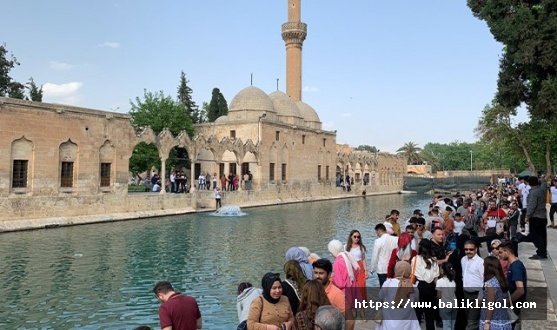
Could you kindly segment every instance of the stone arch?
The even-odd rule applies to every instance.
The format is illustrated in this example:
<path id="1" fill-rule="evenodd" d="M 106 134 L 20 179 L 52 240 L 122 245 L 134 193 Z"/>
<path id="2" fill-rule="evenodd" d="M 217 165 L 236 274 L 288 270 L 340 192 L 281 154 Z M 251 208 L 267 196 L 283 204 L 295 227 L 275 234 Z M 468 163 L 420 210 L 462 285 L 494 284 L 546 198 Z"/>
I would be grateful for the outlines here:
<path id="1" fill-rule="evenodd" d="M 12 141 L 11 152 L 11 186 L 14 190 L 18 190 L 22 189 L 27 191 L 27 189 L 31 190 L 33 181 L 34 159 L 34 145 L 32 141 L 27 139 L 24 135 L 19 139 Z"/>
<path id="2" fill-rule="evenodd" d="M 78 146 L 69 139 L 69 140 L 63 143 L 59 147 L 59 170 L 58 172 L 60 176 L 59 179 L 59 186 L 63 188 L 73 188 L 76 180 L 78 176 Z"/>

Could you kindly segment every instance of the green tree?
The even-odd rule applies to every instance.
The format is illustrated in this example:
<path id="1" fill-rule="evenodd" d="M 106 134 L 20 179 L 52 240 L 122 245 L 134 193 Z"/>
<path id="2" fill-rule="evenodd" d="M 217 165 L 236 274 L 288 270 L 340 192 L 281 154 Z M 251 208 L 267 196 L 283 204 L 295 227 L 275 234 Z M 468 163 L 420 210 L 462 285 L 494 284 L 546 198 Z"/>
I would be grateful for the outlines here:
<path id="1" fill-rule="evenodd" d="M 165 96 L 163 92 L 153 93 L 145 90 L 143 100 L 136 96 L 136 102 L 130 101 L 131 109 L 129 113 L 132 119 L 133 126 L 138 129 L 148 126 L 152 128 L 155 134 L 159 134 L 164 128 L 168 128 L 174 136 L 178 136 L 181 131 L 186 131 L 190 137 L 194 135 L 194 128 L 191 118 L 187 113 L 183 111 L 183 105 L 175 101 L 169 96 Z"/>
<path id="2" fill-rule="evenodd" d="M 529 126 L 522 127 L 534 134 L 532 142 L 536 144 L 530 146 L 535 153 L 542 151 L 547 174 L 551 172 L 552 156 L 555 152 L 554 139 L 556 134 L 552 128 L 557 122 L 557 42 L 555 38 L 557 27 L 557 0 L 468 0 L 468 5 L 475 16 L 486 22 L 495 39 L 504 45 L 503 53 L 500 60 L 500 69 L 495 100 L 497 104 L 507 109 L 516 109 L 522 105 L 526 106 L 531 118 Z M 528 160 L 528 166 L 532 169 L 535 156 Z"/>
<path id="3" fill-rule="evenodd" d="M 177 90 L 177 96 L 178 102 L 182 105 L 183 109 L 191 118 L 193 123 L 197 123 L 201 122 L 201 118 L 197 118 L 199 111 L 198 106 L 193 100 L 192 96 L 193 90 L 188 86 L 189 80 L 186 79 L 186 75 L 182 70 L 180 78 L 180 83 Z"/>
<path id="4" fill-rule="evenodd" d="M 146 178 L 140 176 L 140 173 L 147 171 L 149 172 L 152 167 L 161 168 L 161 163 L 158 151 L 154 145 L 141 142 L 134 148 L 129 164 L 129 169 L 133 176 L 139 179 L 138 182 L 139 182 Z"/>
<path id="5" fill-rule="evenodd" d="M 12 69 L 16 66 L 20 65 L 16 58 L 13 54 L 9 54 L 8 58 L 8 52 L 4 43 L 0 47 L 0 96 L 8 96 L 18 90 L 19 85 L 16 85 L 14 89 L 14 83 L 17 84 L 9 74 Z"/>
<path id="6" fill-rule="evenodd" d="M 212 96 L 211 100 L 207 109 L 207 118 L 209 122 L 214 122 L 218 117 L 222 116 L 226 116 L 228 113 L 228 105 L 226 100 L 223 95 L 218 88 L 213 88 L 212 92 Z"/>
<path id="7" fill-rule="evenodd" d="M 375 153 L 379 151 L 375 146 L 365 145 L 360 145 L 354 150 L 361 151 L 367 151 L 373 153 Z"/>
<path id="8" fill-rule="evenodd" d="M 13 80 L 10 84 L 8 93 L 8 97 L 16 99 L 25 99 L 24 89 L 25 87 L 24 85 L 18 82 L 14 81 Z"/>
<path id="9" fill-rule="evenodd" d="M 43 94 L 42 84 L 39 89 L 32 78 L 32 76 L 26 86 L 29 90 L 29 96 L 32 101 L 42 102 Z"/>
<path id="10" fill-rule="evenodd" d="M 413 142 L 407 142 L 402 147 L 397 150 L 397 154 L 405 156 L 407 160 L 408 164 L 416 164 L 420 162 L 419 154 L 422 150 L 418 145 Z"/>

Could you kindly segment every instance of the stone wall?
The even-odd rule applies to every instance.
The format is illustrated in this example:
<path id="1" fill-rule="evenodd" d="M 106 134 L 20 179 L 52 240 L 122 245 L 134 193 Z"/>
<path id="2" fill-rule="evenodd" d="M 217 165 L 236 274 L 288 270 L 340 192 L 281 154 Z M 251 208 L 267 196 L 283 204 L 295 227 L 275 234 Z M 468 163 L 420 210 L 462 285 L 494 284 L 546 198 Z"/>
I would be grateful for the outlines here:
<path id="1" fill-rule="evenodd" d="M 340 153 L 335 150 L 335 133 L 306 127 L 300 128 L 269 119 L 249 124 L 205 125 L 198 128 L 198 135 L 192 138 L 183 133 L 175 137 L 166 129 L 156 136 L 149 127 L 138 133 L 132 126 L 129 115 L 55 104 L 0 98 L 0 230 L 35 228 L 48 225 L 84 223 L 206 210 L 215 207 L 212 191 L 200 191 L 188 194 L 148 193 L 128 194 L 129 160 L 135 146 L 141 142 L 150 143 L 157 147 L 163 165 L 173 147 L 185 148 L 193 164 L 216 167 L 220 162 L 228 161 L 239 166 L 246 160 L 257 170 L 254 179 L 254 191 L 225 192 L 225 203 L 242 204 L 249 202 L 267 204 L 271 201 L 318 199 L 360 195 L 364 189 L 369 193 L 395 192 L 401 190 L 404 168 L 399 166 L 400 157 L 382 153 L 374 154 L 361 152 Z M 350 193 L 335 185 L 335 174 L 344 169 L 362 175 L 372 175 L 375 179 L 364 187 L 361 181 L 356 182 Z M 248 137 L 230 138 L 230 131 L 234 129 Z M 271 180 L 269 164 L 275 162 L 275 180 Z M 282 180 L 282 164 L 286 164 L 286 180 Z M 161 172 L 163 185 L 168 175 L 162 167 Z M 195 176 L 193 165 L 189 177 Z M 259 141 L 252 142 L 255 133 Z M 322 168 L 319 181 L 318 168 Z"/>

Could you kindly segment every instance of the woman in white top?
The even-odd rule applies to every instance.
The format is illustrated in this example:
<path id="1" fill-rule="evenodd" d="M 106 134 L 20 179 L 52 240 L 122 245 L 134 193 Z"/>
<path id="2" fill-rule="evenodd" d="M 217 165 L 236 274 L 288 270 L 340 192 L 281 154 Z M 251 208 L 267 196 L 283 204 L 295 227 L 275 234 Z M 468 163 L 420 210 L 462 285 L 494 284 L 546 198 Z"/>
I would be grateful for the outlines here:
<path id="1" fill-rule="evenodd" d="M 441 275 L 436 284 L 437 296 L 440 302 L 447 303 L 453 303 L 456 298 L 455 294 L 455 290 L 456 286 L 454 279 L 455 279 L 455 270 L 450 262 L 444 262 L 441 267 Z M 443 323 L 443 330 L 451 330 L 455 329 L 455 325 L 457 313 L 457 308 L 450 308 L 444 307 L 439 309 L 439 313 Z"/>
<path id="2" fill-rule="evenodd" d="M 367 301 L 366 282 L 368 276 L 366 260 L 366 248 L 362 241 L 361 233 L 357 230 L 352 230 L 349 235 L 345 248 L 346 252 L 349 252 L 350 254 L 357 262 L 360 270 L 356 278 L 356 287 L 359 288 L 359 298 Z M 365 321 L 365 309 L 361 309 L 362 320 L 363 318 Z"/>
<path id="3" fill-rule="evenodd" d="M 412 270 L 418 282 L 419 298 L 420 302 L 430 302 L 432 307 L 437 305 L 437 300 L 435 287 L 436 283 L 435 282 L 439 274 L 439 268 L 436 261 L 433 256 L 431 249 L 432 248 L 431 241 L 426 239 L 422 239 L 419 244 L 419 252 L 417 256 L 412 259 Z M 425 314 L 426 326 L 426 330 L 435 330 L 435 322 L 436 310 L 432 308 L 417 308 L 417 315 L 420 320 L 423 312 Z"/>
<path id="4" fill-rule="evenodd" d="M 394 277 L 386 280 L 379 293 L 379 298 L 382 302 L 390 304 L 382 308 L 382 322 L 376 326 L 376 330 L 420 330 L 420 325 L 415 312 L 410 303 L 418 300 L 418 290 L 416 286 L 412 284 L 410 280 L 411 268 L 410 264 L 405 261 L 400 261 L 395 264 Z M 395 304 L 395 309 L 391 304 L 393 301 Z"/>

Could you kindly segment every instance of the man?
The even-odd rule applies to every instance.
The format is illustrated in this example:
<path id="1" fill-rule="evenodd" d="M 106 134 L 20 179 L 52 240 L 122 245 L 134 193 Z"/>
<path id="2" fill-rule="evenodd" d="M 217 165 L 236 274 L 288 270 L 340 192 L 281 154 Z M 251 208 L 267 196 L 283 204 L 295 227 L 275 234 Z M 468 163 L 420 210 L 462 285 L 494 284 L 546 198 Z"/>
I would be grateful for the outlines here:
<path id="1" fill-rule="evenodd" d="M 462 215 L 464 215 L 468 213 L 468 210 L 471 205 L 472 202 L 471 199 L 464 199 L 463 202 L 463 204 L 457 208 L 456 213 L 459 213 Z M 455 218 L 456 216 L 456 214 L 455 213 Z"/>
<path id="2" fill-rule="evenodd" d="M 314 330 L 344 330 L 344 318 L 340 312 L 338 308 L 330 305 L 325 305 L 319 307 L 316 311 L 314 325 Z"/>
<path id="3" fill-rule="evenodd" d="M 504 235 L 504 227 L 506 223 L 507 219 L 506 214 L 502 209 L 497 207 L 496 201 L 494 199 L 490 199 L 488 203 L 488 209 L 483 215 L 482 220 L 484 224 L 485 232 L 485 238 L 482 238 L 482 241 L 487 241 L 488 252 L 491 252 L 491 241 L 495 239 L 502 239 Z"/>
<path id="4" fill-rule="evenodd" d="M 442 228 L 433 228 L 432 231 L 431 245 L 431 250 L 433 255 L 436 259 L 437 264 L 440 265 L 448 261 L 449 258 L 452 253 L 452 251 L 447 252 L 444 240 L 444 232 Z"/>
<path id="5" fill-rule="evenodd" d="M 527 277 L 527 272 L 523 263 L 516 256 L 511 242 L 506 241 L 500 244 L 498 248 L 500 254 L 503 259 L 508 261 L 510 265 L 507 274 L 507 281 L 511 298 L 511 302 L 514 307 L 513 311 L 519 316 L 519 320 L 513 325 L 513 329 L 515 328 L 515 324 L 520 324 L 520 308 L 518 308 L 516 302 L 520 302 L 522 303 L 526 301 Z"/>
<path id="6" fill-rule="evenodd" d="M 416 240 L 416 244 L 419 244 L 420 240 L 423 239 L 428 239 L 428 240 L 432 238 L 432 235 L 430 231 L 426 229 L 426 220 L 423 218 L 419 218 L 418 217 L 416 230 L 414 236 Z"/>
<path id="7" fill-rule="evenodd" d="M 411 245 L 411 249 L 417 252 L 419 251 L 417 250 L 419 242 L 418 241 L 415 237 L 415 228 L 413 225 L 409 225 L 405 227 L 405 232 L 411 236 L 409 237 L 412 237 Z"/>
<path id="8" fill-rule="evenodd" d="M 395 237 L 396 236 L 400 235 L 401 231 L 400 226 L 398 223 L 398 220 L 400 216 L 400 212 L 397 210 L 392 210 L 390 213 L 390 218 L 389 216 L 388 221 L 392 224 L 394 232 Z"/>
<path id="9" fill-rule="evenodd" d="M 176 292 L 170 283 L 165 281 L 162 281 L 157 283 L 153 289 L 153 291 L 161 303 L 159 310 L 160 325 L 162 330 L 193 330 L 202 328 L 202 323 L 201 314 L 195 298 Z"/>
<path id="10" fill-rule="evenodd" d="M 546 190 L 546 182 L 544 181 L 540 182 L 538 178 L 534 176 L 532 176 L 527 179 L 531 189 L 528 195 L 526 215 L 525 219 L 526 223 L 529 223 L 529 234 L 525 236 L 521 234 L 517 235 L 519 242 L 524 241 L 533 242 L 537 249 L 536 254 L 529 258 L 534 260 L 547 259 L 547 231 Z"/>
<path id="11" fill-rule="evenodd" d="M 371 265 L 370 272 L 373 273 L 377 270 L 377 274 L 381 288 L 386 280 L 387 276 L 387 270 L 391 254 L 393 249 L 397 248 L 398 244 L 398 240 L 396 237 L 392 236 L 386 232 L 386 228 L 384 224 L 379 224 L 375 226 L 375 230 L 378 238 L 375 240 L 371 260 Z"/>
<path id="12" fill-rule="evenodd" d="M 472 300 L 477 300 L 479 292 L 482 288 L 484 283 L 484 260 L 477 255 L 477 245 L 472 241 L 467 241 L 464 245 L 465 256 L 461 260 L 464 299 L 467 301 Z M 468 308 L 466 311 L 466 315 L 468 322 L 466 329 L 469 330 L 474 330 L 478 329 L 479 325 L 480 309 L 472 308 Z"/>
<path id="13" fill-rule="evenodd" d="M 312 264 L 314 272 L 314 278 L 320 281 L 323 285 L 325 289 L 325 292 L 332 306 L 336 307 L 346 318 L 347 312 L 346 299 L 344 293 L 338 288 L 330 281 L 330 277 L 332 273 L 333 268 L 331 262 L 327 259 L 321 258 L 323 259 L 319 259 Z M 346 330 L 353 330 L 355 325 L 354 320 L 346 320 Z M 347 309 L 349 313 L 353 312 L 349 309 Z"/>
<path id="14" fill-rule="evenodd" d="M 520 222 L 521 232 L 525 232 L 525 228 L 526 220 L 525 222 L 527 207 L 527 198 L 531 189 L 530 184 L 529 186 L 528 181 L 529 177 L 525 176 L 527 177 L 519 177 L 520 183 L 517 188 L 518 188 L 519 194 L 521 197 L 521 213 Z"/>
<path id="15" fill-rule="evenodd" d="M 419 209 L 415 209 L 413 212 L 412 216 L 407 220 L 406 221 L 404 225 L 405 227 L 413 223 L 416 223 L 418 218 L 423 216 L 423 214 L 421 210 Z"/>
<path id="16" fill-rule="evenodd" d="M 158 181 L 153 185 L 152 190 L 152 192 L 160 192 L 161 190 L 161 185 L 160 181 Z"/>

